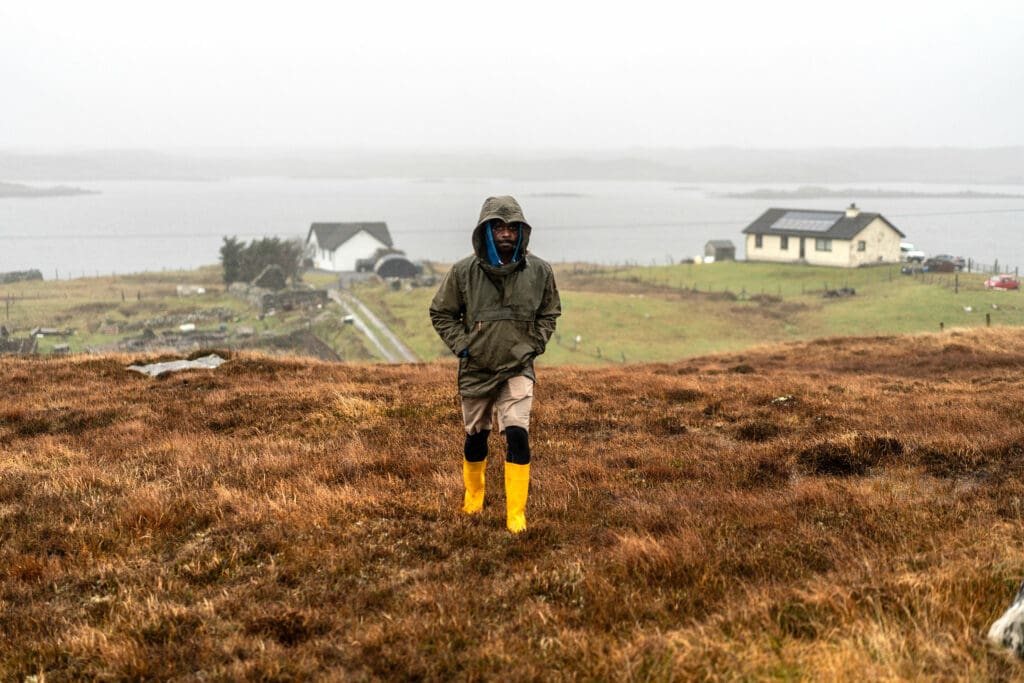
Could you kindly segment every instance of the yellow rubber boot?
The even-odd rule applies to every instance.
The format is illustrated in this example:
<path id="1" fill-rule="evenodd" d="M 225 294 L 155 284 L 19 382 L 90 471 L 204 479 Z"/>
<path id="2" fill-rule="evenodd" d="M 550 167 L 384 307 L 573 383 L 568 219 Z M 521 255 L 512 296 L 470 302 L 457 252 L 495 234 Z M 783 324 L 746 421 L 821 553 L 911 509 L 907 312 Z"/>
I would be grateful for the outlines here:
<path id="1" fill-rule="evenodd" d="M 527 503 L 530 475 L 530 464 L 521 465 L 506 462 L 504 471 L 507 508 L 507 528 L 513 533 L 520 533 L 526 529 L 525 509 Z"/>
<path id="2" fill-rule="evenodd" d="M 468 514 L 478 513 L 483 507 L 485 488 L 485 478 L 486 460 L 478 462 L 472 462 L 463 459 L 463 476 L 465 487 L 465 493 L 462 511 Z"/>

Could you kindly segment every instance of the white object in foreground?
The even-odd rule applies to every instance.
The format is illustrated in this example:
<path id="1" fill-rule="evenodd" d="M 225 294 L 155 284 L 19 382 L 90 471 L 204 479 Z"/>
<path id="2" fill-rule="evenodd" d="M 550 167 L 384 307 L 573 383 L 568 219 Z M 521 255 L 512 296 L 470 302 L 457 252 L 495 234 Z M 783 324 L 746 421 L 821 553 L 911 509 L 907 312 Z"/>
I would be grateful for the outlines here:
<path id="1" fill-rule="evenodd" d="M 1010 607 L 1006 611 L 991 627 L 988 634 L 988 638 L 994 645 L 1009 649 L 1019 658 L 1024 658 L 1024 582 L 1020 588 Z"/>
<path id="2" fill-rule="evenodd" d="M 188 369 L 214 369 L 227 361 L 215 354 L 211 354 L 194 360 L 182 360 L 144 365 L 136 365 L 128 366 L 128 369 L 155 377 L 163 373 L 183 370 Z"/>

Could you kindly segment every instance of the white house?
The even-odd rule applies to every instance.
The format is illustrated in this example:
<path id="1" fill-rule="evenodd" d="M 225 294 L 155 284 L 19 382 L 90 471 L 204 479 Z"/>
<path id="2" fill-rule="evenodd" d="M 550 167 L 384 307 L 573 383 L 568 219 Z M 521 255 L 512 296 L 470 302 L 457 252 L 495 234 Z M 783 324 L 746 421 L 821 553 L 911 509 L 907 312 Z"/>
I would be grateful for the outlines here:
<path id="1" fill-rule="evenodd" d="M 905 235 L 880 214 L 860 211 L 854 203 L 844 211 L 801 210 L 770 208 L 742 231 L 746 236 L 746 257 L 748 261 L 788 262 L 830 266 L 849 267 L 883 263 L 898 263 L 900 259 L 900 241 Z"/>
<path id="2" fill-rule="evenodd" d="M 312 223 L 306 241 L 306 246 L 316 268 L 340 272 L 353 272 L 357 270 L 356 260 L 372 258 L 379 249 L 393 249 L 393 242 L 385 222 L 360 222 L 358 223 Z"/>

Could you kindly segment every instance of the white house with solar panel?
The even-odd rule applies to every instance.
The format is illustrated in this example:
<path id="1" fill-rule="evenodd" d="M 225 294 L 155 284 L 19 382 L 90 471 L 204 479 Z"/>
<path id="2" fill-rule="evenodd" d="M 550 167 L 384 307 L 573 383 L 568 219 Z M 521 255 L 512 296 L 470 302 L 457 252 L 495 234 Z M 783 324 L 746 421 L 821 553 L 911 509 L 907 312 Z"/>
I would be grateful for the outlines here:
<path id="1" fill-rule="evenodd" d="M 906 236 L 879 213 L 861 212 L 854 203 L 844 211 L 803 210 L 770 208 L 742 231 L 746 238 L 746 260 L 751 261 L 785 262 L 827 266 L 850 267 L 900 262 L 900 240 Z"/>
<path id="2" fill-rule="evenodd" d="M 306 241 L 307 254 L 312 258 L 314 266 L 319 269 L 340 272 L 356 272 L 358 261 L 371 258 L 382 249 L 393 249 L 393 242 L 385 222 L 337 223 L 317 223 L 311 224 Z"/>

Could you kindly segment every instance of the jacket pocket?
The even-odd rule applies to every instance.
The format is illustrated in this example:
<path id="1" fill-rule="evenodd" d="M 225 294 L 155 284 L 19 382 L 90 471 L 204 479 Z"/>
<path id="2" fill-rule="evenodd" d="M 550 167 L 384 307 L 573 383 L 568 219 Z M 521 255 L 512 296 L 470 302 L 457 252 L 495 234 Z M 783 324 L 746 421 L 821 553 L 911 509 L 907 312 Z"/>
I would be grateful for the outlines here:
<path id="1" fill-rule="evenodd" d="M 533 344 L 525 342 L 520 342 L 511 347 L 510 353 L 517 365 L 522 365 L 529 361 L 536 353 L 536 350 Z"/>
<path id="2" fill-rule="evenodd" d="M 536 343 L 532 338 L 528 322 L 507 320 L 477 322 L 470 341 L 468 363 L 469 367 L 499 372 L 512 370 L 525 364 L 537 353 Z"/>

